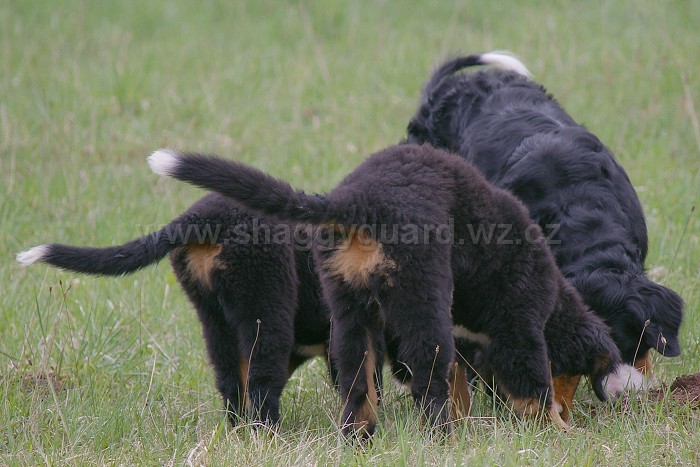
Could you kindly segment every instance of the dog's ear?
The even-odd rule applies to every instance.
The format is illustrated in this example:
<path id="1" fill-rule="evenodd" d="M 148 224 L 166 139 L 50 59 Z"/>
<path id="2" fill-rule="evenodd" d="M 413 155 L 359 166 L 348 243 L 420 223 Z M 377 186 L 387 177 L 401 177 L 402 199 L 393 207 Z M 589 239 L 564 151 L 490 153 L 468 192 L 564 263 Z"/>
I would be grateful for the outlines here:
<path id="1" fill-rule="evenodd" d="M 592 343 L 590 347 L 587 351 L 593 357 L 589 365 L 589 378 L 596 396 L 603 402 L 611 395 L 617 397 L 616 393 L 611 394 L 607 385 L 607 381 L 612 373 L 622 364 L 622 358 L 619 348 L 616 346 L 609 333 L 609 328 L 603 323 L 601 319 L 592 313 L 591 322 L 591 326 L 598 322 L 594 332 L 588 332 L 592 339 Z"/>
<path id="2" fill-rule="evenodd" d="M 675 357 L 680 355 L 680 345 L 678 341 L 677 333 L 665 332 L 662 326 L 652 322 L 646 327 L 644 335 L 645 340 L 651 348 L 655 348 L 658 352 L 667 357 Z"/>
<path id="3" fill-rule="evenodd" d="M 593 360 L 593 367 L 591 372 L 588 376 L 595 394 L 600 401 L 606 401 L 611 395 L 617 398 L 617 394 L 610 394 L 606 387 L 606 383 L 610 375 L 616 369 L 620 362 L 619 350 L 616 349 L 610 353 L 596 354 Z"/>
<path id="4" fill-rule="evenodd" d="M 678 340 L 678 333 L 682 321 L 683 309 L 683 301 L 677 293 L 670 289 L 654 282 L 642 276 L 638 290 L 641 297 L 640 307 L 646 308 L 649 317 L 649 322 L 644 331 L 645 342 L 650 346 L 666 357 L 675 357 L 680 355 L 680 346 Z"/>

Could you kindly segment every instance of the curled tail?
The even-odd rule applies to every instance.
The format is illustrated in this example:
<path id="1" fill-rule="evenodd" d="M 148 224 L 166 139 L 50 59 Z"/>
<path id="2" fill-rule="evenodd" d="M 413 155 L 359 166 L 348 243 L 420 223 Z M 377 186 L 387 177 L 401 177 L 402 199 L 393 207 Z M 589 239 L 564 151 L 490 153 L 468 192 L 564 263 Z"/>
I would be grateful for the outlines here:
<path id="1" fill-rule="evenodd" d="M 60 244 L 48 244 L 37 246 L 17 254 L 17 261 L 24 265 L 28 265 L 36 263 L 44 263 L 67 270 L 88 274 L 114 276 L 128 274 L 154 263 L 160 260 L 172 250 L 187 243 L 187 238 L 183 234 L 183 224 L 176 220 L 159 230 L 121 245 L 101 248 L 72 246 Z"/>
<path id="2" fill-rule="evenodd" d="M 169 149 L 162 149 L 153 153 L 148 160 L 151 169 L 157 174 L 169 176 L 195 185 L 207 190 L 212 190 L 237 201 L 252 210 L 280 219 L 313 224 L 335 223 L 342 224 L 353 224 L 353 209 L 349 206 L 338 206 L 325 196 L 319 195 L 310 195 L 294 189 L 287 183 L 250 166 L 212 156 L 207 156 L 191 153 L 182 153 Z"/>
<path id="3" fill-rule="evenodd" d="M 532 76 L 526 66 L 514 55 L 508 52 L 493 51 L 493 52 L 463 56 L 452 59 L 444 63 L 434 71 L 427 83 L 423 86 L 422 99 L 426 102 L 444 79 L 451 76 L 464 68 L 483 65 L 492 65 L 507 70 L 512 71 L 528 78 Z"/>
<path id="4" fill-rule="evenodd" d="M 448 147 L 439 135 L 448 130 L 449 123 L 439 120 L 445 117 L 442 113 L 449 112 L 443 107 L 452 100 L 447 98 L 456 93 L 464 92 L 463 88 L 455 88 L 449 78 L 456 73 L 465 68 L 483 65 L 490 65 L 507 70 L 528 78 L 532 76 L 528 69 L 519 59 L 509 52 L 502 52 L 494 51 L 489 53 L 476 54 L 458 57 L 447 61 L 437 68 L 423 87 L 421 95 L 421 102 L 415 114 L 408 125 L 408 142 L 419 144 L 426 142 L 436 145 Z M 433 122 L 436 118 L 440 122 Z M 435 128 L 439 128 L 436 133 Z"/>

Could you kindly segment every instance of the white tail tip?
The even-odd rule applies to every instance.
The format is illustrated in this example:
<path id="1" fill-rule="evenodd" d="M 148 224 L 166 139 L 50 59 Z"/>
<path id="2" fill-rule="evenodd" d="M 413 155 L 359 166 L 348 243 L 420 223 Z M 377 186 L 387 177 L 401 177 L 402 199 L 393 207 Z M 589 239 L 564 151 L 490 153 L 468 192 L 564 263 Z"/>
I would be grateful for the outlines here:
<path id="1" fill-rule="evenodd" d="M 176 151 L 169 149 L 159 149 L 151 154 L 148 158 L 149 165 L 152 171 L 157 174 L 167 176 L 172 176 L 176 171 L 178 164 L 178 154 Z"/>
<path id="2" fill-rule="evenodd" d="M 19 253 L 16 256 L 16 260 L 23 265 L 26 266 L 42 261 L 49 251 L 49 245 L 40 245 Z"/>
<path id="3" fill-rule="evenodd" d="M 531 79 L 532 75 L 530 72 L 520 59 L 519 59 L 512 53 L 505 51 L 493 51 L 481 55 L 480 59 L 483 63 L 492 65 L 512 71 Z"/>

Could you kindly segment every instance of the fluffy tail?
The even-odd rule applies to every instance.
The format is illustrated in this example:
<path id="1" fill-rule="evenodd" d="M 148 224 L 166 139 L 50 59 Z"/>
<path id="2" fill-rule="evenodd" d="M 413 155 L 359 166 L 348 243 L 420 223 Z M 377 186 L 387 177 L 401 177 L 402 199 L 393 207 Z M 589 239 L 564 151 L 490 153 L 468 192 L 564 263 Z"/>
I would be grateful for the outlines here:
<path id="1" fill-rule="evenodd" d="M 160 230 L 118 246 L 101 248 L 89 247 L 82 247 L 58 244 L 48 244 L 37 246 L 17 254 L 17 261 L 24 265 L 30 265 L 36 263 L 44 263 L 67 270 L 88 274 L 114 276 L 131 273 L 160 260 L 173 249 L 187 243 L 187 233 L 180 222 L 175 221 Z"/>
<path id="2" fill-rule="evenodd" d="M 168 149 L 160 149 L 152 154 L 148 160 L 151 168 L 155 173 L 172 177 L 221 194 L 237 201 L 252 210 L 280 219 L 315 224 L 334 223 L 348 225 L 356 223 L 353 211 L 350 206 L 338 206 L 325 196 L 317 195 L 309 195 L 293 189 L 289 184 L 244 164 L 215 157 L 189 153 L 182 153 Z"/>
<path id="3" fill-rule="evenodd" d="M 421 100 L 417 110 L 408 125 L 408 135 L 407 142 L 417 144 L 428 142 L 435 146 L 444 147 L 454 151 L 459 150 L 453 146 L 455 135 L 450 135 L 453 130 L 449 121 L 452 113 L 445 105 L 453 102 L 452 96 L 456 93 L 465 93 L 464 89 L 454 86 L 449 78 L 456 73 L 465 68 L 482 65 L 491 65 L 514 72 L 519 75 L 529 78 L 531 74 L 522 62 L 513 55 L 507 52 L 491 52 L 487 53 L 458 57 L 444 63 L 436 69 L 423 87 L 421 95 Z M 469 102 L 460 102 L 467 110 L 470 106 Z M 466 99 L 468 95 L 460 95 L 459 99 Z"/>
<path id="4" fill-rule="evenodd" d="M 441 65 L 432 75 L 429 80 L 424 86 L 422 94 L 424 100 L 428 98 L 444 79 L 452 75 L 465 68 L 482 65 L 492 65 L 507 70 L 515 72 L 528 78 L 532 76 L 526 66 L 514 55 L 509 52 L 501 51 L 495 51 L 486 53 L 463 56 L 450 60 Z"/>

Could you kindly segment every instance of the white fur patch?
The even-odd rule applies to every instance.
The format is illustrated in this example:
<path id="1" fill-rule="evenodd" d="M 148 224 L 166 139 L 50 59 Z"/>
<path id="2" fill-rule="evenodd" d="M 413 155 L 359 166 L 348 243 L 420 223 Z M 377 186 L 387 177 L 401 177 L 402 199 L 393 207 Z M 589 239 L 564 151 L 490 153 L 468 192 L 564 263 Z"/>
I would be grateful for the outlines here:
<path id="1" fill-rule="evenodd" d="M 491 52 L 485 53 L 480 56 L 480 60 L 482 63 L 496 66 L 515 72 L 523 76 L 530 78 L 532 75 L 523 63 L 516 56 L 509 52 L 500 51 Z"/>
<path id="2" fill-rule="evenodd" d="M 454 325 L 452 331 L 453 337 L 466 340 L 472 342 L 485 346 L 489 344 L 491 341 L 490 337 L 487 334 L 474 332 L 470 330 L 464 326 L 460 325 Z"/>
<path id="3" fill-rule="evenodd" d="M 638 370 L 631 365 L 623 364 L 618 367 L 616 371 L 608 376 L 604 382 L 604 386 L 607 392 L 613 396 L 617 396 L 625 391 L 647 390 L 649 384 L 647 378 Z"/>
<path id="4" fill-rule="evenodd" d="M 294 349 L 296 353 L 302 356 L 308 357 L 312 357 L 324 355 L 326 352 L 325 346 L 322 344 L 317 344 L 315 345 L 297 345 Z"/>
<path id="5" fill-rule="evenodd" d="M 44 257 L 48 254 L 49 250 L 49 245 L 40 245 L 19 253 L 16 256 L 16 260 L 23 265 L 27 266 L 42 261 Z"/>
<path id="6" fill-rule="evenodd" d="M 148 162 L 150 167 L 153 172 L 160 175 L 171 176 L 175 173 L 178 167 L 178 154 L 176 151 L 169 149 L 159 149 L 151 154 L 148 158 Z"/>
<path id="7" fill-rule="evenodd" d="M 554 400 L 552 404 L 554 408 L 559 414 L 563 413 L 563 406 L 559 403 L 555 401 Z"/>

